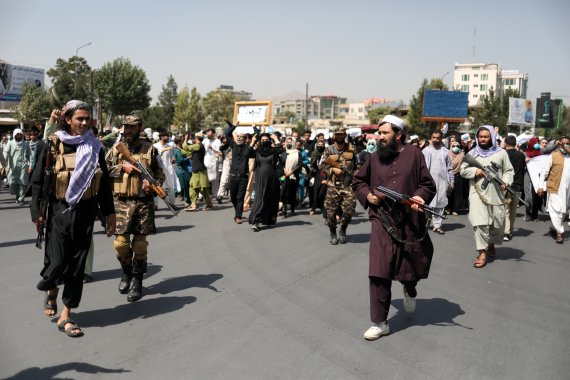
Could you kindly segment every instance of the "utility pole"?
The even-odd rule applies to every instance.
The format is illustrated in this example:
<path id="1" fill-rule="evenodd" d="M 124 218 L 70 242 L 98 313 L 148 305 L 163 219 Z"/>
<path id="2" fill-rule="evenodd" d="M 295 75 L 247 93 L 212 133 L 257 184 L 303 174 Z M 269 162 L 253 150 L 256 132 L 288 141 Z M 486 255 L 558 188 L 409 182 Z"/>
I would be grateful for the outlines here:
<path id="1" fill-rule="evenodd" d="M 305 104 L 305 109 L 304 122 L 305 130 L 309 129 L 308 128 L 308 105 L 309 107 L 308 98 L 308 81 L 306 84 Z"/>
<path id="2" fill-rule="evenodd" d="M 92 44 L 91 42 L 88 43 L 78 47 L 76 50 L 75 55 L 76 58 L 75 63 L 75 70 L 74 68 L 75 74 L 75 93 L 77 90 L 77 79 L 78 75 L 77 70 L 77 62 L 79 57 L 78 56 L 78 51 L 82 48 L 88 46 Z"/>

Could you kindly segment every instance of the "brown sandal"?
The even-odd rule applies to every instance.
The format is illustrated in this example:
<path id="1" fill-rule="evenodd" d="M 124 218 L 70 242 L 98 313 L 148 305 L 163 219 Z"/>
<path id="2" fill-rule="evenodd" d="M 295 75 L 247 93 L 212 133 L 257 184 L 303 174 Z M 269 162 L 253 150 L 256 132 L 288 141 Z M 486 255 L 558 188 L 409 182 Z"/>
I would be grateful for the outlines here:
<path id="1" fill-rule="evenodd" d="M 481 252 L 483 253 L 480 253 L 476 260 L 475 259 L 474 266 L 476 268 L 483 268 L 487 263 L 487 253 L 485 252 Z"/>

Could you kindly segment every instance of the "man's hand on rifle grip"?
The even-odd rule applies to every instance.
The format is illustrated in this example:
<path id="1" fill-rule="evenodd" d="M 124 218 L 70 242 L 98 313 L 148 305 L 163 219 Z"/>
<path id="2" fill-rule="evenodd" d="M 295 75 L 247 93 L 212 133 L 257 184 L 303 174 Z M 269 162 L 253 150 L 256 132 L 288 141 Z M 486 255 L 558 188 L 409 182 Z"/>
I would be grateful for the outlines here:
<path id="1" fill-rule="evenodd" d="M 131 174 L 133 170 L 139 173 L 141 173 L 140 169 L 139 169 L 135 166 L 129 163 L 124 163 L 122 167 L 122 169 L 125 173 L 130 174 Z"/>
<path id="2" fill-rule="evenodd" d="M 43 221 L 42 217 L 38 217 L 33 221 L 36 227 L 36 230 L 39 234 L 41 226 L 41 225 Z"/>
<path id="3" fill-rule="evenodd" d="M 417 212 L 423 211 L 423 208 L 420 206 L 425 204 L 425 202 L 421 197 L 417 196 L 414 196 L 409 199 L 413 201 L 410 207 L 413 210 Z"/>
<path id="4" fill-rule="evenodd" d="M 367 198 L 368 202 L 374 205 L 378 205 L 382 199 L 383 200 L 385 197 L 385 195 L 381 192 L 377 190 L 373 189 L 371 189 L 371 192 L 367 194 Z"/>

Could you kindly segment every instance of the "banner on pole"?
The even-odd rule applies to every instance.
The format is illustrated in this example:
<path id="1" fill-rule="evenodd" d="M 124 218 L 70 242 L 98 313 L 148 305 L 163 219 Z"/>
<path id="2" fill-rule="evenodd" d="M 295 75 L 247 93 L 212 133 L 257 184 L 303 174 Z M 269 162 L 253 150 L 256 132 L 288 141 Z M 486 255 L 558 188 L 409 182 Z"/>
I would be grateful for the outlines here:
<path id="1" fill-rule="evenodd" d="M 509 99 L 509 107 L 508 124 L 515 125 L 523 125 L 530 126 L 534 125 L 534 110 L 532 100 L 528 99 L 515 98 L 511 97 Z"/>

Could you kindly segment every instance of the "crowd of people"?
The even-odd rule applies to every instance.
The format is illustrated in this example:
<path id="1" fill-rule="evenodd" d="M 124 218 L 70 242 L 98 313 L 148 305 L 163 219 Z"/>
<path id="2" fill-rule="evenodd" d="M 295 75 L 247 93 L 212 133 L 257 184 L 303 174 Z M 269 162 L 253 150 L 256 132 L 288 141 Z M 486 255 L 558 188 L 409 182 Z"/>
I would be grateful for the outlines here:
<path id="1" fill-rule="evenodd" d="M 466 213 L 473 228 L 476 253 L 475 268 L 484 268 L 496 254 L 496 246 L 513 239 L 517 208 L 526 203 L 525 222 L 535 222 L 541 209 L 550 215 L 552 236 L 558 245 L 564 242 L 564 222 L 568 214 L 570 187 L 570 140 L 567 136 L 551 141 L 535 136 L 499 138 L 495 127 L 482 125 L 473 137 L 434 130 L 427 141 L 408 135 L 403 120 L 391 115 L 384 117 L 375 134 L 348 136 L 345 128 L 337 128 L 328 136 L 307 131 L 285 135 L 270 128 L 253 125 L 249 130 L 229 122 L 222 135 L 214 129 L 175 135 L 143 128 L 143 119 L 135 113 L 125 116 L 119 129 L 102 133 L 92 128 L 89 105 L 80 101 L 70 101 L 63 110 L 54 110 L 45 126 L 36 126 L 27 131 L 16 129 L 1 141 L 0 170 L 18 205 L 26 205 L 26 196 L 31 196 L 31 216 L 40 234 L 45 229 L 44 267 L 37 288 L 45 292 L 44 313 L 49 317 L 56 317 L 59 286 L 63 285 L 63 310 L 58 319 L 58 328 L 72 338 L 84 333 L 69 314 L 81 301 L 83 283 L 90 279 L 93 250 L 93 224 L 98 217 L 109 236 L 114 235 L 113 245 L 122 272 L 117 290 L 133 302 L 143 297 L 143 279 L 147 268 L 148 246 L 147 236 L 156 233 L 155 216 L 161 198 L 174 206 L 178 197 L 184 205 L 177 211 L 200 212 L 215 210 L 216 205 L 229 201 L 233 208 L 233 224 L 248 223 L 252 232 L 258 232 L 278 224 L 278 219 L 294 216 L 299 208 L 308 208 L 309 217 L 319 213 L 330 230 L 330 245 L 347 244 L 347 231 L 358 202 L 367 210 L 372 226 L 370 245 L 370 307 L 373 326 L 364 333 L 365 339 L 373 340 L 389 333 L 387 318 L 391 297 L 391 280 L 403 283 L 404 305 L 407 312 L 414 312 L 417 282 L 428 277 L 433 247 L 428 231 L 445 235 L 445 218 Z M 397 194 L 399 198 L 378 190 L 379 186 Z M 430 207 L 429 217 L 422 211 Z"/>

